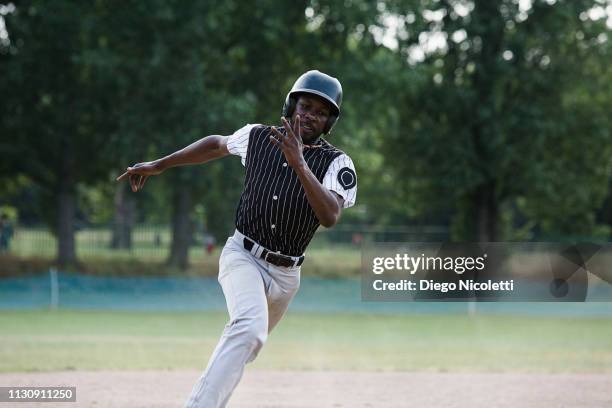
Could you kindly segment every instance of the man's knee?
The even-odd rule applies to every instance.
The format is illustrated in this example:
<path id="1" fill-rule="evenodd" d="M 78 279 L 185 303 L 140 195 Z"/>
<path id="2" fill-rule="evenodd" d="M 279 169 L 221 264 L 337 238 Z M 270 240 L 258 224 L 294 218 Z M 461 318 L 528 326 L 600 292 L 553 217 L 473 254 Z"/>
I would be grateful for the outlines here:
<path id="1" fill-rule="evenodd" d="M 253 348 L 254 352 L 258 352 L 261 347 L 265 344 L 268 336 L 268 325 L 267 318 L 261 317 L 243 317 L 231 322 L 230 330 L 233 335 L 241 339 L 241 341 Z"/>
<path id="2" fill-rule="evenodd" d="M 258 348 L 260 348 L 264 345 L 266 341 L 268 336 L 267 327 L 267 319 L 250 319 L 248 323 L 246 328 L 245 335 L 248 340 L 248 342 Z"/>

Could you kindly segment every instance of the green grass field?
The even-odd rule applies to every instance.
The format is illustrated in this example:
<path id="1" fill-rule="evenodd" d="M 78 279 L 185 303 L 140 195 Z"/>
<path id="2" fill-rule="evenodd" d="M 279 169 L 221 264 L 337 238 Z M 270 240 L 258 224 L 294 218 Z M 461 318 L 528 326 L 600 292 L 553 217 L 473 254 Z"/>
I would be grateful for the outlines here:
<path id="1" fill-rule="evenodd" d="M 289 313 L 273 333 L 253 367 L 265 369 L 331 370 L 387 370 L 481 372 L 541 372 L 612 373 L 612 319 L 539 318 L 498 316 L 408 316 L 344 314 L 330 315 Z M 51 311 L 2 311 L 0 315 L 0 372 L 110 369 L 119 370 L 203 368 L 222 330 L 226 317 L 224 313 L 184 313 Z"/>

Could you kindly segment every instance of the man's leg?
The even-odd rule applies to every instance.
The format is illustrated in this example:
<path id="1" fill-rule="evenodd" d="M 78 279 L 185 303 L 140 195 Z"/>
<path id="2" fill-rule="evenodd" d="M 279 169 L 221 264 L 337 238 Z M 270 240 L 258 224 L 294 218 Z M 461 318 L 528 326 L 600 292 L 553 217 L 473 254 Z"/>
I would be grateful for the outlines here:
<path id="1" fill-rule="evenodd" d="M 264 283 L 259 265 L 252 255 L 241 248 L 233 240 L 228 240 L 220 259 L 219 281 L 222 287 L 226 300 L 230 319 L 204 373 L 194 387 L 186 407 L 224 407 L 243 374 L 245 364 L 254 360 L 266 340 L 268 331 L 268 309 Z"/>
<path id="2" fill-rule="evenodd" d="M 269 334 L 283 317 L 291 301 L 299 289 L 300 279 L 300 267 L 290 268 L 285 268 L 268 265 L 266 280 L 267 291 L 266 294 L 268 302 L 268 332 Z"/>

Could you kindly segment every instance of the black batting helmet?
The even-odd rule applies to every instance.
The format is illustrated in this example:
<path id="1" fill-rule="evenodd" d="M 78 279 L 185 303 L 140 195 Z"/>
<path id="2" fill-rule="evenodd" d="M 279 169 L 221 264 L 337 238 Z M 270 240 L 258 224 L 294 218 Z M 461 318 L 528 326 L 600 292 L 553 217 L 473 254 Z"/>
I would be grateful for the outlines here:
<path id="1" fill-rule="evenodd" d="M 298 95 L 302 93 L 313 94 L 321 97 L 329 103 L 331 109 L 331 113 L 324 129 L 324 133 L 329 133 L 340 115 L 340 107 L 342 99 L 342 87 L 339 80 L 317 70 L 311 70 L 301 75 L 296 81 L 287 96 L 283 107 L 282 114 L 285 117 L 291 117 L 295 111 Z"/>

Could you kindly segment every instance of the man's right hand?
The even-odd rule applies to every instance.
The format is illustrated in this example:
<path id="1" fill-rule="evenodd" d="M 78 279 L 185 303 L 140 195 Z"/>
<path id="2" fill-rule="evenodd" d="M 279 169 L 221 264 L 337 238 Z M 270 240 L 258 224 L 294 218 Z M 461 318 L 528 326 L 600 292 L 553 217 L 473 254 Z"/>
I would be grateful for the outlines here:
<path id="1" fill-rule="evenodd" d="M 160 166 L 158 161 L 148 162 L 138 163 L 130 167 L 127 167 L 126 172 L 119 176 L 116 180 L 120 181 L 128 177 L 130 184 L 131 188 L 134 193 L 142 189 L 148 177 L 153 175 L 157 175 L 163 172 Z"/>

